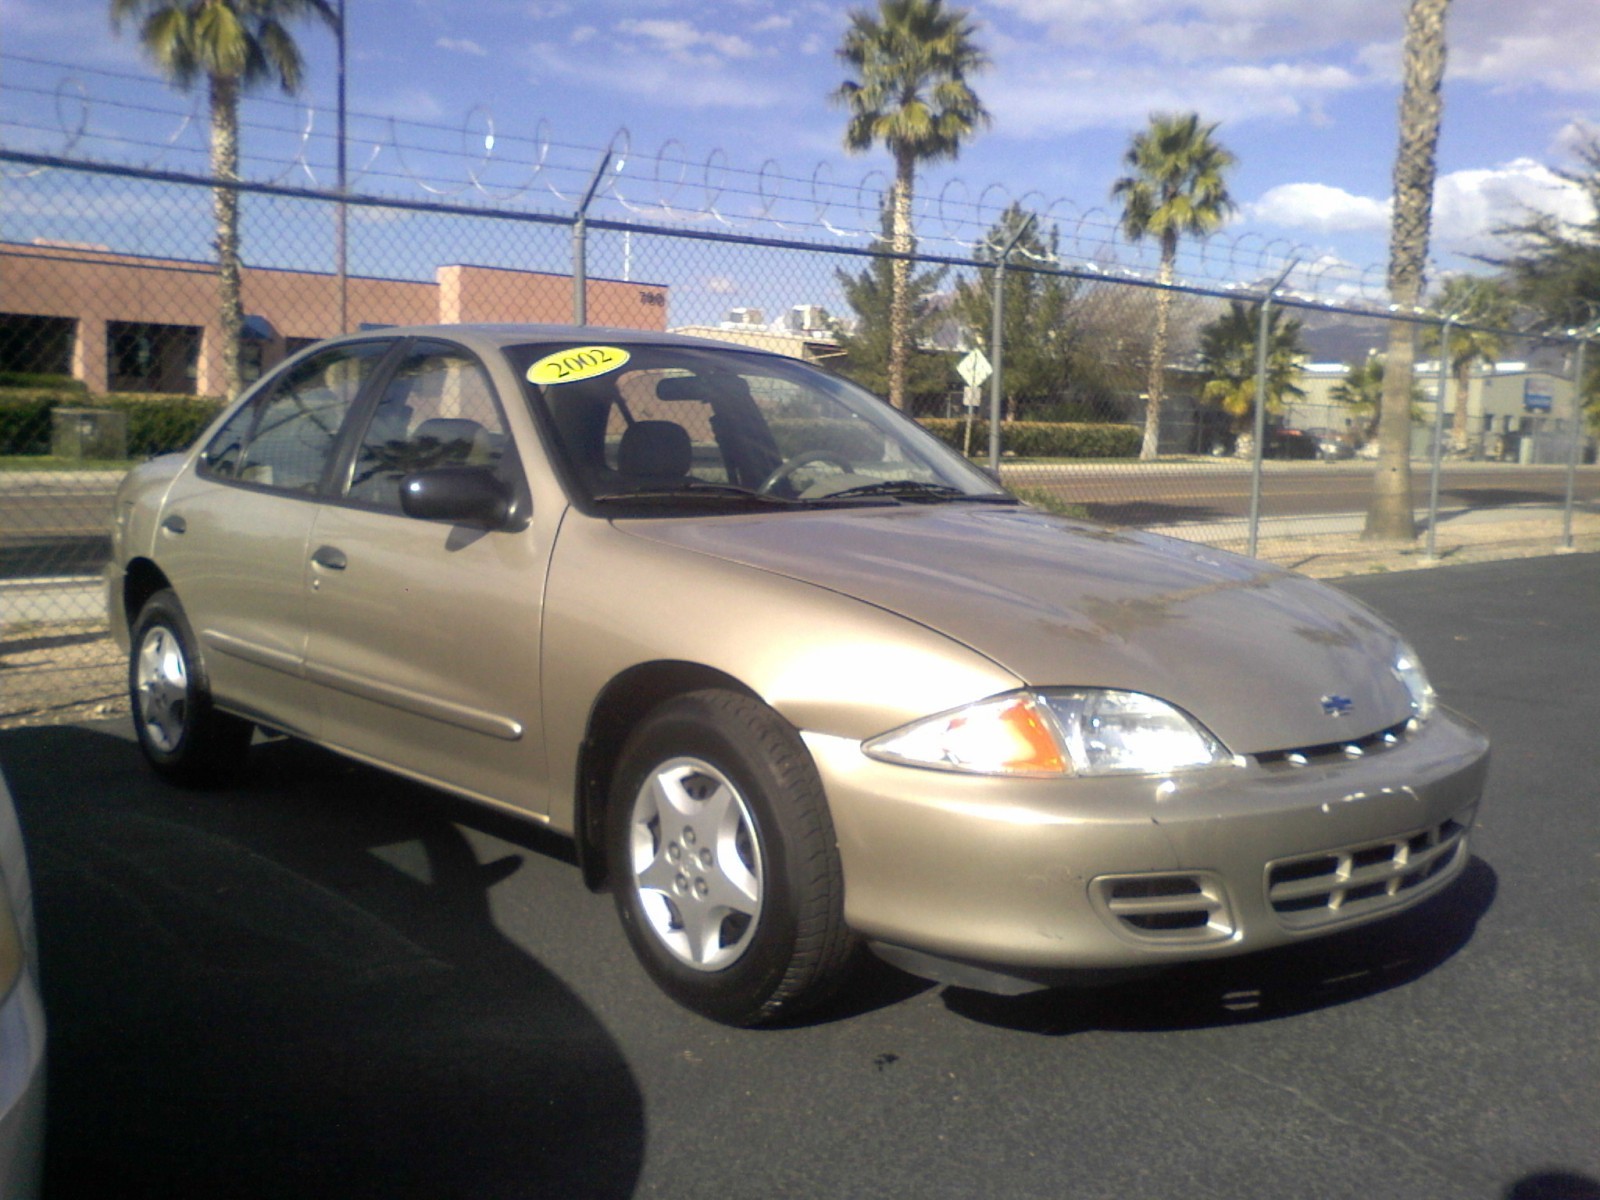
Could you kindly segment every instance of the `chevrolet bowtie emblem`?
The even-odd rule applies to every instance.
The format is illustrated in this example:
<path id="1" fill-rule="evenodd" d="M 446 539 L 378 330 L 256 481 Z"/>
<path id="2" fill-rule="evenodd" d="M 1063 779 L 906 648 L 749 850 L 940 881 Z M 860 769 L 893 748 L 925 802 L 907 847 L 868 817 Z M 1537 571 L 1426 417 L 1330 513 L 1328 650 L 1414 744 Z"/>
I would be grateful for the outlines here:
<path id="1" fill-rule="evenodd" d="M 1347 715 L 1353 708 L 1353 701 L 1349 698 L 1337 695 L 1326 695 L 1321 698 L 1320 703 L 1325 714 L 1334 717 L 1341 717 Z"/>

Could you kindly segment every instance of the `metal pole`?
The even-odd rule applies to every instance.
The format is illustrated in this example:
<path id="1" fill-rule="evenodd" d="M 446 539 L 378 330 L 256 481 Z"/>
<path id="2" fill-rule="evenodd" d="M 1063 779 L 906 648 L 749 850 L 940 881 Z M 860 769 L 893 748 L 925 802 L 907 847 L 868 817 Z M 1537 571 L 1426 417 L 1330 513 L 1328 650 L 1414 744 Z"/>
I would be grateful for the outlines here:
<path id="1" fill-rule="evenodd" d="M 349 333 L 348 291 L 348 207 L 345 199 L 347 188 L 347 136 L 345 0 L 339 0 L 337 15 L 337 75 L 336 186 L 339 197 L 336 209 L 336 258 L 339 328 L 340 334 Z"/>
<path id="2" fill-rule="evenodd" d="M 1575 385 L 1573 393 L 1573 426 L 1568 459 L 1563 520 L 1563 547 L 1569 550 L 1574 549 L 1573 522 L 1576 472 L 1584 439 L 1584 406 L 1583 402 L 1586 362 L 1586 347 L 1595 327 L 1591 326 L 1585 330 L 1578 343 L 1575 365 Z"/>
<path id="3" fill-rule="evenodd" d="M 1012 249 L 1033 224 L 1036 214 L 1029 213 L 1000 250 L 995 272 L 992 307 L 992 348 L 994 356 L 992 364 L 989 445 L 989 465 L 998 483 L 1000 464 L 1000 429 L 1003 387 L 1003 284 L 1007 260 Z"/>
<path id="4" fill-rule="evenodd" d="M 574 217 L 573 236 L 573 324 L 580 326 L 587 325 L 586 214 L 603 175 L 612 160 L 612 151 L 608 149 L 592 178 Z"/>
<path id="5" fill-rule="evenodd" d="M 1254 435 L 1247 554 L 1253 558 L 1257 552 L 1259 537 L 1260 509 L 1265 436 L 1267 352 L 1270 330 L 1270 309 L 1272 297 L 1298 264 L 1296 259 L 1287 266 L 1263 297 L 1259 321 L 1256 360 L 1256 387 L 1254 421 Z"/>
<path id="6" fill-rule="evenodd" d="M 1453 314 L 1445 317 L 1442 325 L 1438 388 L 1433 437 L 1426 557 L 1431 560 L 1436 557 L 1436 532 L 1438 521 L 1438 504 L 1442 466 L 1442 447 L 1445 411 L 1451 362 L 1450 335 L 1457 316 Z"/>

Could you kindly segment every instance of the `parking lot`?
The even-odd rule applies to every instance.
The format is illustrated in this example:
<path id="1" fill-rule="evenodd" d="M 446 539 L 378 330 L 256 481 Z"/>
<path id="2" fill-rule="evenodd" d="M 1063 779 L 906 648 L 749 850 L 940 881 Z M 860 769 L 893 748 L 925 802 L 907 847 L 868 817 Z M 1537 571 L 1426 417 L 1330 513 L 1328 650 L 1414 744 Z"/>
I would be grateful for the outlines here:
<path id="1" fill-rule="evenodd" d="M 720 1028 L 676 1008 L 636 968 L 607 898 L 586 893 L 564 845 L 536 829 L 285 740 L 258 746 L 247 783 L 218 794 L 176 792 L 144 772 L 125 720 L 0 731 L 0 753 L 33 855 L 51 1049 L 47 1196 L 166 1197 L 1354 1197 L 1600 1199 L 1600 848 L 1594 714 L 1600 710 L 1600 555 L 1585 554 L 1362 577 L 1342 583 L 1412 638 L 1445 701 L 1488 729 L 1496 755 L 1467 873 L 1445 893 L 1389 923 L 1282 952 L 1181 969 L 1114 988 L 1002 998 L 933 985 L 872 965 L 840 1004 L 799 1028 L 752 1032 Z"/>

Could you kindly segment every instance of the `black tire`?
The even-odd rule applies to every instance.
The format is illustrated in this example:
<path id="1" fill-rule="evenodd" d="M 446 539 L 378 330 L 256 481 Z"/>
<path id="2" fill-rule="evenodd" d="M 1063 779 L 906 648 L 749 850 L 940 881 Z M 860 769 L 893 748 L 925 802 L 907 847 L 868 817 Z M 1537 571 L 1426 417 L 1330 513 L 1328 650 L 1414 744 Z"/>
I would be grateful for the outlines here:
<path id="1" fill-rule="evenodd" d="M 747 1027 L 791 1018 L 830 996 L 849 967 L 856 943 L 843 920 L 843 880 L 832 823 L 817 771 L 797 733 L 776 713 L 750 696 L 708 689 L 670 700 L 650 714 L 628 737 L 614 774 L 607 814 L 607 859 L 618 913 L 636 955 L 659 986 L 682 1005 L 723 1023 Z"/>
<path id="2" fill-rule="evenodd" d="M 135 731 L 141 751 L 157 774 L 173 783 L 193 787 L 217 786 L 235 779 L 244 765 L 254 725 L 245 719 L 215 709 L 197 642 L 175 592 L 164 588 L 147 600 L 133 625 L 128 673 L 128 684 Z"/>

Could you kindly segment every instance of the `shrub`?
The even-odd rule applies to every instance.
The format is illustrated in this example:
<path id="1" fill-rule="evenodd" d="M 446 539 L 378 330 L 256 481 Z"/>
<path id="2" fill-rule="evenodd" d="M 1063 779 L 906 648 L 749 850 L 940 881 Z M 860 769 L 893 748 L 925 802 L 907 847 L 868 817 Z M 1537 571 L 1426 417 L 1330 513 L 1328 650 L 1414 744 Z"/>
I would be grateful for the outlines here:
<path id="1" fill-rule="evenodd" d="M 39 373 L 0 371 L 0 388 L 87 394 L 87 388 L 84 383 L 69 376 L 45 373 Z"/>
<path id="2" fill-rule="evenodd" d="M 188 395 L 114 393 L 94 398 L 89 407 L 98 407 L 126 413 L 128 422 L 128 453 L 131 458 L 143 458 L 188 448 L 223 407 L 219 398 Z"/>
<path id="3" fill-rule="evenodd" d="M 71 388 L 0 388 L 0 455 L 49 455 L 52 449 L 53 410 L 60 408 L 107 409 L 126 413 L 128 426 L 127 456 L 136 460 L 189 447 L 223 406 L 219 399 L 186 395 L 119 393 L 94 396 L 79 385 Z"/>
<path id="4" fill-rule="evenodd" d="M 1018 421 L 1001 422 L 1001 450 L 1018 457 L 1068 458 L 1129 458 L 1138 456 L 1143 431 L 1137 426 L 1121 424 L 1088 424 Z M 930 432 L 958 450 L 962 447 L 965 434 L 965 421 L 952 418 L 924 418 L 920 423 Z M 987 449 L 988 422 L 980 421 L 973 426 L 973 447 Z"/>
<path id="5" fill-rule="evenodd" d="M 52 428 L 51 411 L 59 405 L 78 402 L 82 395 L 49 390 L 7 389 L 0 392 L 0 455 L 48 454 L 51 448 Z"/>

